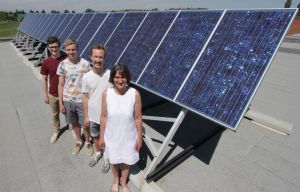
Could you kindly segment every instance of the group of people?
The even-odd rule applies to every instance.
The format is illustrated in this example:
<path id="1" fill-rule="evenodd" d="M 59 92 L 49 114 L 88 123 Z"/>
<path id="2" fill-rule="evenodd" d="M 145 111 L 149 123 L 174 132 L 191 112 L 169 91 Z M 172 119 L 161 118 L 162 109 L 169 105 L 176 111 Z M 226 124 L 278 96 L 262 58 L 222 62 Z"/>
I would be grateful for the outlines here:
<path id="1" fill-rule="evenodd" d="M 64 49 L 65 55 L 60 53 L 60 42 L 58 38 L 54 36 L 50 36 L 47 41 L 47 47 L 51 55 L 43 61 L 41 69 L 42 81 L 42 89 L 44 102 L 50 106 L 52 113 L 52 119 L 53 133 L 50 139 L 50 143 L 55 143 L 59 136 L 61 127 L 59 117 L 62 112 L 65 116 L 66 122 L 72 130 L 75 141 L 75 144 L 71 154 L 75 155 L 78 154 L 83 146 L 83 140 L 81 132 L 83 130 L 85 145 L 89 156 L 93 156 L 88 166 L 94 167 L 103 155 L 104 157 L 104 172 L 108 171 L 110 163 L 114 179 L 112 184 L 111 192 L 118 192 L 120 187 L 122 192 L 130 192 L 127 182 L 130 166 L 136 163 L 139 159 L 139 151 L 142 146 L 142 107 L 140 94 L 137 90 L 129 86 L 130 80 L 130 72 L 126 66 L 122 64 L 117 64 L 110 70 L 106 68 L 104 63 L 106 52 L 105 46 L 98 44 L 91 46 L 91 63 L 84 59 L 79 57 L 78 50 L 78 45 L 76 41 L 72 39 L 66 39 L 64 43 Z M 121 171 L 121 179 L 119 176 L 119 171 Z"/>

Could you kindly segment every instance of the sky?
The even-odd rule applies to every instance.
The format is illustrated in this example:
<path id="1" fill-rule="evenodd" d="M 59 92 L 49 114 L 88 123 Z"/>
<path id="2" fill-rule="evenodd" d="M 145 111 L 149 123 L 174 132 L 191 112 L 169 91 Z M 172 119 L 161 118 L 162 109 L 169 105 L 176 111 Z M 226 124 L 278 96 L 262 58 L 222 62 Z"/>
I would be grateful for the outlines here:
<path id="1" fill-rule="evenodd" d="M 44 10 L 49 13 L 52 10 L 58 10 L 62 12 L 66 9 L 70 11 L 83 12 L 88 8 L 98 11 L 125 10 L 123 9 L 149 9 L 158 8 L 159 10 L 163 10 L 171 8 L 200 8 L 219 9 L 250 8 L 282 8 L 287 0 L 0 0 L 0 11 L 8 11 L 23 10 L 27 12 L 30 10 L 37 10 L 39 11 Z M 292 0 L 292 7 L 297 7 L 300 0 Z"/>

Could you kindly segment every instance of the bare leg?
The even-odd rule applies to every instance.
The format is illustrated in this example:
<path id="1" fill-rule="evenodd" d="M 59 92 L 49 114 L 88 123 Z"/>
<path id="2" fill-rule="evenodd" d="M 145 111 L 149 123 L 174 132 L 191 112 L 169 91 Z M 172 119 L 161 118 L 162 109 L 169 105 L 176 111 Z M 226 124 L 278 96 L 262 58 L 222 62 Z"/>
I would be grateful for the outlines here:
<path id="1" fill-rule="evenodd" d="M 100 146 L 98 145 L 100 138 L 99 134 L 98 136 L 94 137 L 93 137 L 95 148 L 97 152 L 101 151 Z"/>
<path id="2" fill-rule="evenodd" d="M 127 180 L 129 173 L 130 166 L 126 164 L 123 163 L 122 166 L 121 179 L 122 177 L 121 182 L 121 187 L 124 188 L 128 188 L 127 181 Z"/>
<path id="3" fill-rule="evenodd" d="M 81 135 L 81 127 L 79 123 L 73 123 L 72 125 L 74 132 L 76 136 L 76 142 L 80 142 L 81 143 L 82 142 Z"/>
<path id="4" fill-rule="evenodd" d="M 84 127 L 83 130 L 85 138 L 85 142 L 88 143 L 90 143 L 90 134 L 89 127 Z"/>
<path id="5" fill-rule="evenodd" d="M 119 175 L 118 168 L 118 164 L 112 164 L 112 174 L 113 172 L 114 182 L 113 180 L 114 184 L 118 184 L 119 186 Z"/>

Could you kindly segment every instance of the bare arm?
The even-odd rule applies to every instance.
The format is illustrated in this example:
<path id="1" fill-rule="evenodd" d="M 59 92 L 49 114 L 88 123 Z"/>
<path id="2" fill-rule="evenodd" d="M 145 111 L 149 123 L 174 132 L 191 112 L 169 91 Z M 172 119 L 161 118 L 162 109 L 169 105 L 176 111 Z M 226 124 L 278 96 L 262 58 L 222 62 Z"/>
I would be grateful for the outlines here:
<path id="1" fill-rule="evenodd" d="M 89 125 L 89 121 L 88 110 L 88 104 L 89 98 L 87 93 L 83 93 L 82 99 L 83 103 L 84 119 L 84 126 L 86 129 Z"/>
<path id="2" fill-rule="evenodd" d="M 107 112 L 107 105 L 106 101 L 107 95 L 107 91 L 104 91 L 102 97 L 101 115 L 100 118 L 100 138 L 99 143 L 100 149 L 104 149 L 104 135 L 106 123 L 108 115 Z"/>
<path id="3" fill-rule="evenodd" d="M 142 105 L 140 93 L 136 90 L 135 99 L 134 112 L 134 116 L 137 130 L 138 136 L 135 147 L 135 148 L 138 152 L 141 148 L 142 146 Z"/>
<path id="4" fill-rule="evenodd" d="M 48 104 L 49 104 L 48 88 L 48 76 L 46 75 L 42 75 L 42 81 L 41 79 L 42 85 L 42 92 L 44 100 L 45 103 Z"/>
<path id="5" fill-rule="evenodd" d="M 61 113 L 65 113 L 65 110 L 63 102 L 63 91 L 65 82 L 64 77 L 65 76 L 59 76 L 58 90 L 59 102 L 60 109 Z"/>

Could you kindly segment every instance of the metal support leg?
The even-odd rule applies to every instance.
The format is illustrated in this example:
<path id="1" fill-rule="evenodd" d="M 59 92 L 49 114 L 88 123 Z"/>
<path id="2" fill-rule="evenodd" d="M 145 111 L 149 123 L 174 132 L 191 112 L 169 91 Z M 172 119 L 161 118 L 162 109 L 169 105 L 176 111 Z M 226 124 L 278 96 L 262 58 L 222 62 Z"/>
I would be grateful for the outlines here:
<path id="1" fill-rule="evenodd" d="M 47 49 L 46 47 L 44 51 L 36 62 L 34 62 L 34 66 L 36 67 L 40 65 L 42 61 L 42 59 L 46 56 L 47 58 Z"/>
<path id="2" fill-rule="evenodd" d="M 182 109 L 177 117 L 170 130 L 162 144 L 159 149 L 157 153 L 156 152 L 153 148 L 155 149 L 154 145 L 151 146 L 150 144 L 149 149 L 154 151 L 154 158 L 146 172 L 144 179 L 145 178 L 146 178 L 148 174 L 154 170 L 164 157 L 168 151 L 167 152 L 167 148 L 175 134 L 183 120 L 187 112 L 187 110 L 186 109 Z M 167 120 L 169 121 L 174 118 L 168 118 Z M 149 139 L 144 140 L 148 142 L 150 143 Z M 160 118 L 155 118 L 155 120 L 158 120 Z M 145 136 L 146 139 L 149 136 Z M 150 149 L 151 147 L 152 149 Z"/>

